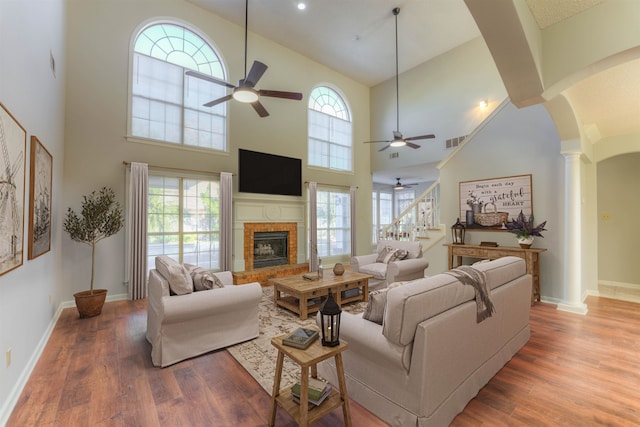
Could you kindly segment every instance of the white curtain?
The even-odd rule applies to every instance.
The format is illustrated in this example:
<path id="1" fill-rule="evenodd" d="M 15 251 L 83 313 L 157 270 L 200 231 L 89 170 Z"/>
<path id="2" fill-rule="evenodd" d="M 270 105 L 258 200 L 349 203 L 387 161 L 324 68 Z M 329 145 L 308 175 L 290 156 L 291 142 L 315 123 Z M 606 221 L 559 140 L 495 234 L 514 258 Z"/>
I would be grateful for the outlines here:
<path id="1" fill-rule="evenodd" d="M 128 280 L 129 284 L 128 295 L 131 300 L 146 298 L 146 288 L 147 280 L 146 276 L 147 266 L 147 211 L 148 203 L 147 199 L 148 187 L 148 165 L 143 163 L 137 163 L 131 162 L 129 198 L 129 234 L 128 238 L 129 254 L 128 260 L 129 266 L 129 275 Z"/>
<path id="2" fill-rule="evenodd" d="M 309 182 L 308 188 L 309 192 L 309 271 L 313 272 L 317 271 L 318 262 L 317 243 L 317 182 Z"/>
<path id="3" fill-rule="evenodd" d="M 351 251 L 351 256 L 356 256 L 356 193 L 357 187 L 351 185 L 350 190 L 350 223 L 351 229 L 350 228 Z"/>
<path id="4" fill-rule="evenodd" d="M 222 271 L 232 271 L 232 206 L 232 174 L 227 172 L 222 172 L 220 175 L 220 249 L 220 267 Z"/>

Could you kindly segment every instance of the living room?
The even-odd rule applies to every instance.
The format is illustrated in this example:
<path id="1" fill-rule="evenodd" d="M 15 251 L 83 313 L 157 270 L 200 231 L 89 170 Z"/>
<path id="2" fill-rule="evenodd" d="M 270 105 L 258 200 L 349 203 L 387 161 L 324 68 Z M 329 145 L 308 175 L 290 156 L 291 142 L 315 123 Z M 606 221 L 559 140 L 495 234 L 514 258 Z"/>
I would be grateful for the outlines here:
<path id="1" fill-rule="evenodd" d="M 392 78 L 371 87 L 251 32 L 250 57 L 270 65 L 263 82 L 268 88 L 299 91 L 306 96 L 302 102 L 275 100 L 268 102 L 270 117 L 261 120 L 250 107 L 230 102 L 228 117 L 228 151 L 214 153 L 132 141 L 127 136 L 128 94 L 132 42 L 137 30 L 160 17 L 170 17 L 199 29 L 211 39 L 225 61 L 231 82 L 243 73 L 243 28 L 188 2 L 179 0 L 111 2 L 59 1 L 1 2 L 0 29 L 3 57 L 0 84 L 0 101 L 31 135 L 37 135 L 53 156 L 53 222 L 50 252 L 0 276 L 0 351 L 12 353 L 12 361 L 0 369 L 0 401 L 9 403 L 44 344 L 60 306 L 71 303 L 73 293 L 86 288 L 90 272 L 90 256 L 85 247 L 69 240 L 61 226 L 67 206 L 77 207 L 82 195 L 103 186 L 112 187 L 124 205 L 126 172 L 123 162 L 137 161 L 181 169 L 237 173 L 238 149 L 242 148 L 303 159 L 303 180 L 348 187 L 357 185 L 358 229 L 355 253 L 369 253 L 372 245 L 371 214 L 372 173 L 392 167 L 409 167 L 403 152 L 396 163 L 389 163 L 388 152 L 380 153 L 360 141 L 386 137 L 395 124 L 394 82 Z M 618 161 L 637 165 L 638 131 L 635 126 L 600 140 L 573 116 L 566 120 L 567 104 L 556 98 L 546 104 L 518 108 L 506 99 L 517 95 L 504 80 L 495 53 L 481 37 L 401 74 L 403 86 L 418 88 L 402 98 L 403 130 L 408 135 L 434 131 L 440 139 L 476 132 L 467 145 L 439 168 L 442 198 L 442 222 L 450 227 L 458 215 L 458 182 L 531 173 L 536 219 L 548 221 L 548 232 L 535 245 L 548 249 L 541 259 L 542 298 L 576 312 L 585 312 L 584 295 L 598 293 L 598 281 L 640 284 L 633 266 L 633 240 L 623 236 L 637 232 L 634 228 L 602 233 L 602 229 L 624 219 L 621 215 L 635 212 L 639 201 L 629 196 L 615 204 L 626 182 L 638 182 L 637 169 L 608 181 L 596 169 L 608 163 L 606 175 L 622 169 Z M 307 96 L 316 85 L 328 82 L 347 99 L 353 118 L 353 173 L 340 173 L 307 166 Z M 627 54 L 627 63 L 637 62 L 640 37 L 637 32 L 620 35 L 616 27 L 633 27 L 622 23 L 639 15 L 634 1 L 606 1 L 596 13 L 587 11 L 584 19 L 598 22 L 599 36 L 608 31 L 610 38 L 587 64 L 598 64 L 603 73 L 607 68 L 601 61 Z M 109 289 L 111 296 L 126 295 L 125 232 L 101 243 L 96 264 L 96 287 Z M 429 275 L 446 270 L 446 249 L 438 244 L 429 254 Z M 468 233 L 469 242 L 496 241 L 502 245 L 513 245 L 513 237 L 505 233 Z M 478 114 L 477 99 L 490 99 L 490 113 Z M 575 74 L 555 69 L 554 84 Z M 305 236 L 300 237 L 299 262 L 305 262 Z M 610 212 L 619 214 L 609 223 L 601 221 L 599 214 Z M 304 198 L 285 199 L 281 202 L 304 205 Z M 330 261 L 348 263 L 348 256 Z M 562 153 L 582 152 L 577 158 Z M 458 121 L 447 128 L 448 117 Z M 620 235 L 616 241 L 608 241 L 611 235 Z M 618 58 L 608 65 L 624 63 Z"/>

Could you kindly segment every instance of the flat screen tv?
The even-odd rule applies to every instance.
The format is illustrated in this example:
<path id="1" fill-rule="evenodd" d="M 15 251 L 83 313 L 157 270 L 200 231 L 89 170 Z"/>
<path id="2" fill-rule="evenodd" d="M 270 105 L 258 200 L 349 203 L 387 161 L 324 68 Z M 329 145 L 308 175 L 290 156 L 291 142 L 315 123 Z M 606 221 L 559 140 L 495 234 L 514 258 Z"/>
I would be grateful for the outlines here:
<path id="1" fill-rule="evenodd" d="M 253 193 L 296 196 L 302 196 L 302 184 L 301 159 L 292 158 L 288 157 L 253 151 L 243 149 L 239 149 L 239 191 Z"/>

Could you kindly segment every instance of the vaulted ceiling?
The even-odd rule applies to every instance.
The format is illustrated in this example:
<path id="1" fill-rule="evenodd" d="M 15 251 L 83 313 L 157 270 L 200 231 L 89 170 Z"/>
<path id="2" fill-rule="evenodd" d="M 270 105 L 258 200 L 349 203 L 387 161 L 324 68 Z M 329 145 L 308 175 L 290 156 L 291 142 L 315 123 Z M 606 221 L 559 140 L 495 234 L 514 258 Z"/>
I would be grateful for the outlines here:
<path id="1" fill-rule="evenodd" d="M 399 69 L 401 73 L 476 37 L 483 36 L 493 55 L 513 102 L 519 106 L 546 101 L 560 92 L 568 99 L 580 125 L 584 127 L 591 142 L 622 134 L 640 134 L 640 62 L 639 55 L 632 52 L 628 61 L 618 61 L 614 64 L 600 64 L 594 68 L 597 72 L 587 70 L 567 78 L 572 81 L 554 88 L 545 76 L 539 77 L 541 86 L 532 99 L 529 94 L 517 93 L 521 88 L 532 90 L 520 81 L 523 77 L 521 65 L 507 59 L 510 49 L 523 47 L 516 44 L 505 47 L 504 34 L 491 40 L 488 27 L 495 24 L 506 9 L 527 8 L 540 33 L 562 32 L 563 27 L 572 27 L 581 16 L 589 15 L 584 21 L 593 22 L 593 38 L 584 42 L 597 43 L 599 34 L 618 30 L 616 22 L 606 22 L 606 15 L 598 22 L 598 13 L 614 2 L 620 7 L 628 7 L 629 19 L 636 24 L 625 29 L 632 40 L 640 30 L 640 9 L 636 0 L 509 0 L 490 2 L 475 0 L 401 0 L 391 3 L 387 0 L 306 0 L 306 10 L 297 10 L 297 0 L 249 0 L 249 30 L 328 66 L 366 85 L 372 86 L 393 77 L 395 72 L 393 7 L 400 7 L 399 24 Z M 240 26 L 244 26 L 244 2 L 223 0 L 188 0 Z M 539 69 L 545 64 L 535 64 Z"/>

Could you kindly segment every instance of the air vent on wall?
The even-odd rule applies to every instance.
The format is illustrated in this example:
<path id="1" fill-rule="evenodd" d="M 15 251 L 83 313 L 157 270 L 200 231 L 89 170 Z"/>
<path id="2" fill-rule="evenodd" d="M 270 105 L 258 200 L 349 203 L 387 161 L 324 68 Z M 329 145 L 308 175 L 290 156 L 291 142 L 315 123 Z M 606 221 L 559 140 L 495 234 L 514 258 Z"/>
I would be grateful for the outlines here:
<path id="1" fill-rule="evenodd" d="M 465 136 L 461 136 L 452 138 L 445 140 L 445 149 L 449 149 L 454 148 L 460 145 L 468 135 L 463 135 Z"/>
<path id="2" fill-rule="evenodd" d="M 390 153 L 389 158 L 394 159 L 392 158 L 397 158 L 399 157 L 399 153 L 397 152 L 393 153 Z"/>

